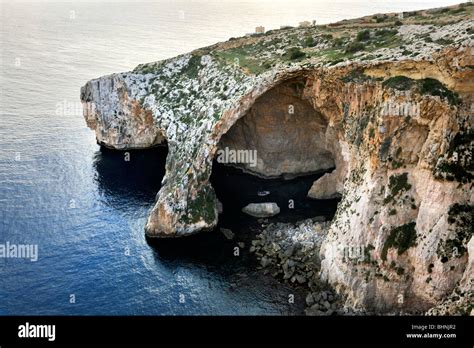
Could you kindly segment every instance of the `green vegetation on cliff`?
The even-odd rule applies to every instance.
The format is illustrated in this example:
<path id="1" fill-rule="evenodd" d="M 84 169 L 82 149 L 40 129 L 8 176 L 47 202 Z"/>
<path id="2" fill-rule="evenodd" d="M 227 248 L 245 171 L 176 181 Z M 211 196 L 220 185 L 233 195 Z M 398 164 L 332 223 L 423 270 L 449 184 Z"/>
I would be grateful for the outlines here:
<path id="1" fill-rule="evenodd" d="M 438 245 L 437 252 L 438 256 L 444 264 L 446 262 L 452 257 L 462 257 L 467 251 L 467 244 L 472 236 L 474 235 L 474 206 L 469 204 L 462 204 L 456 203 L 449 208 L 448 215 L 448 222 L 452 227 L 454 232 L 450 237 L 443 241 Z"/>
<path id="2" fill-rule="evenodd" d="M 399 255 L 403 254 L 407 250 L 411 247 L 416 246 L 416 232 L 415 228 L 416 224 L 415 222 L 410 222 L 410 223 L 402 225 L 392 229 L 384 244 L 381 255 L 382 260 L 387 260 L 387 254 L 389 249 L 393 248 L 397 249 Z"/>
<path id="3" fill-rule="evenodd" d="M 411 184 L 408 183 L 408 173 L 402 173 L 404 174 L 390 176 L 389 181 L 388 187 L 389 189 L 389 193 L 384 199 L 384 204 L 386 204 L 392 201 L 399 193 L 403 191 L 407 191 L 411 189 Z"/>
<path id="4" fill-rule="evenodd" d="M 210 223 L 214 221 L 216 217 L 216 212 L 215 208 L 216 204 L 216 199 L 214 191 L 211 189 L 207 189 L 196 197 L 192 199 L 188 202 L 187 210 L 187 214 L 183 216 L 183 223 L 195 223 L 200 221 L 201 219 L 208 223 Z"/>
<path id="5" fill-rule="evenodd" d="M 449 143 L 449 148 L 445 156 L 439 159 L 434 172 L 436 178 L 451 181 L 456 181 L 462 183 L 471 183 L 474 179 L 474 163 L 473 159 L 474 147 L 474 131 L 466 126 L 466 129 L 463 129 L 456 134 Z"/>
<path id="6" fill-rule="evenodd" d="M 438 80 L 432 78 L 428 78 L 417 80 L 412 79 L 404 76 L 397 76 L 386 79 L 382 84 L 385 87 L 404 91 L 408 90 L 413 89 L 422 95 L 426 95 L 437 96 L 447 99 L 451 105 L 458 105 L 460 101 L 459 96 L 457 93 L 450 90 Z"/>

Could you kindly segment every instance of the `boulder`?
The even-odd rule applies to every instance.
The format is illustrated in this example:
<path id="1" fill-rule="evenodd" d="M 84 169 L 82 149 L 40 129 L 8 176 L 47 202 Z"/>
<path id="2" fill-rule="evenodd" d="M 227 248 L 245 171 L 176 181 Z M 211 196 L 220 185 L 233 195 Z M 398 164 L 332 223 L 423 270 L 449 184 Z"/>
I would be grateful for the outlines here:
<path id="1" fill-rule="evenodd" d="M 220 228 L 221 233 L 227 238 L 225 239 L 232 240 L 235 236 L 235 234 L 229 229 L 224 228 Z"/>
<path id="2" fill-rule="evenodd" d="M 242 209 L 243 212 L 251 216 L 261 218 L 274 216 L 280 213 L 280 209 L 276 203 L 272 203 L 269 202 L 265 203 L 253 203 L 249 204 Z"/>
<path id="3" fill-rule="evenodd" d="M 337 170 L 333 172 L 324 174 L 323 176 L 314 182 L 309 192 L 308 193 L 308 197 L 314 199 L 331 199 L 340 198 L 341 196 L 340 191 L 340 187 L 338 174 Z"/>

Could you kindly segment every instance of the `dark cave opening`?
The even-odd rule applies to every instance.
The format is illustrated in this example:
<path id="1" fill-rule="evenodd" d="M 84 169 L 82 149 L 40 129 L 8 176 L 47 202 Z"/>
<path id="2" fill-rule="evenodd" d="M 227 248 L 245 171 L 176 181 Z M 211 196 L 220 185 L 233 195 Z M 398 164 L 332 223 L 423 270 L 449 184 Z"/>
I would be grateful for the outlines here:
<path id="1" fill-rule="evenodd" d="M 252 228 L 259 228 L 262 222 L 294 222 L 323 215 L 326 220 L 331 220 L 336 212 L 339 199 L 315 200 L 307 197 L 308 192 L 314 182 L 326 173 L 334 171 L 336 165 L 333 153 L 334 138 L 330 134 L 327 122 L 323 115 L 316 110 L 304 95 L 306 81 L 304 77 L 298 77 L 283 82 L 262 94 L 244 116 L 237 120 L 228 131 L 221 137 L 216 155 L 210 180 L 224 211 L 219 215 L 219 226 L 238 230 Z M 280 213 L 270 218 L 255 218 L 242 212 L 242 208 L 249 203 L 275 202 L 280 209 Z"/>
<path id="2" fill-rule="evenodd" d="M 273 178 L 267 179 L 247 173 L 238 168 L 221 164 L 215 161 L 213 167 L 213 172 L 211 176 L 211 181 L 217 196 L 223 207 L 223 212 L 219 216 L 219 225 L 224 227 L 235 228 L 259 224 L 258 221 L 283 222 L 296 222 L 304 219 L 322 216 L 331 221 L 336 211 L 339 199 L 315 200 L 306 196 L 314 181 L 321 177 L 324 173 L 311 174 L 297 177 L 289 180 L 282 178 Z M 243 207 L 251 203 L 262 203 L 265 202 L 275 202 L 280 208 L 280 213 L 272 217 L 259 219 L 248 215 L 242 212 Z M 261 192 L 269 193 L 264 196 L 259 196 Z"/>

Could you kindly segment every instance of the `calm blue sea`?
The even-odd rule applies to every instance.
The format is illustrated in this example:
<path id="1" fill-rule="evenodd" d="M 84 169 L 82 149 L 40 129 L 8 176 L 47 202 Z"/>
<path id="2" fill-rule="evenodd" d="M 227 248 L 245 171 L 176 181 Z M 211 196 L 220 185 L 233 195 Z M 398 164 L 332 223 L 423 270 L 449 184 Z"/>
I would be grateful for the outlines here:
<path id="1" fill-rule="evenodd" d="M 123 162 L 123 154 L 99 150 L 92 132 L 85 126 L 79 101 L 79 89 L 87 80 L 106 74 L 129 70 L 140 63 L 158 60 L 253 31 L 256 26 L 263 25 L 268 29 L 314 19 L 321 23 L 380 12 L 403 11 L 453 4 L 458 1 L 430 1 L 268 0 L 163 0 L 152 2 L 85 2 L 27 3 L 15 1 L 0 1 L 0 243 L 35 244 L 39 249 L 38 262 L 22 259 L 0 258 L 0 315 L 108 314 L 115 315 L 240 314 L 300 314 L 304 305 L 304 295 L 255 270 L 249 257 L 234 257 L 231 252 L 235 242 L 226 242 L 220 234 L 210 234 L 188 242 L 150 246 L 144 238 L 143 227 L 161 181 L 166 150 L 132 152 L 131 162 Z M 289 304 L 287 296 L 295 292 L 295 304 Z"/>

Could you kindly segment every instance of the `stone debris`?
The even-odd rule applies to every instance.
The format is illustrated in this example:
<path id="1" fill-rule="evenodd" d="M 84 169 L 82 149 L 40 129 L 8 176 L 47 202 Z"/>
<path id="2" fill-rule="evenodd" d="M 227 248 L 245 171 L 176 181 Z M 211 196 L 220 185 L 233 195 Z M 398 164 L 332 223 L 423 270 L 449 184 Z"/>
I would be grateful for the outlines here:
<path id="1" fill-rule="evenodd" d="M 452 294 L 440 303 L 426 311 L 425 315 L 430 316 L 443 316 L 470 315 L 470 316 L 474 315 L 474 309 L 473 305 L 474 301 L 474 291 L 462 291 L 458 289 L 455 289 Z"/>

